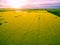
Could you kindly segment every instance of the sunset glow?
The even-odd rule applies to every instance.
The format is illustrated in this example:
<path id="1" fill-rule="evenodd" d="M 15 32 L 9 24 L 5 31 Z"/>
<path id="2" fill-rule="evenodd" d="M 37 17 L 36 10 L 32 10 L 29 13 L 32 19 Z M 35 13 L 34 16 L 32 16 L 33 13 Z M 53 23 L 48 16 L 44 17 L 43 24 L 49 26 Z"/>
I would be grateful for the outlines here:
<path id="1" fill-rule="evenodd" d="M 39 5 L 43 4 L 42 6 L 44 7 L 43 5 L 44 5 L 49 4 L 47 5 L 51 4 L 55 4 L 54 5 L 57 3 L 60 3 L 60 0 L 1 0 L 0 3 L 1 6 L 0 5 L 0 9 L 1 7 L 6 8 L 8 7 L 9 8 L 22 8 L 20 7 L 24 8 L 24 5 L 30 5 L 31 3 L 33 7 L 34 5 L 33 4 L 37 4 L 37 5 L 41 4 Z M 40 8 L 41 6 L 39 7 L 38 5 L 38 8 Z M 27 7 L 28 7 L 29 6 L 27 6 Z"/>
<path id="2" fill-rule="evenodd" d="M 26 4 L 26 1 L 22 0 L 8 0 L 8 4 L 13 8 L 19 8 L 23 5 Z"/>

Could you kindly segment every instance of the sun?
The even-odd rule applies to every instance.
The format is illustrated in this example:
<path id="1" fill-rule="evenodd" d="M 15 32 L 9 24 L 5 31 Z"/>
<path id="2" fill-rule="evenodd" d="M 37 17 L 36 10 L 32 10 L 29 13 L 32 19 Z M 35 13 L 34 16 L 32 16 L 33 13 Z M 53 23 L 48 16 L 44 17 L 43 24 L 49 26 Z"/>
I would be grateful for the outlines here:
<path id="1" fill-rule="evenodd" d="M 27 2 L 26 0 L 8 0 L 8 4 L 13 8 L 20 8 L 24 5 L 28 3 Z"/>

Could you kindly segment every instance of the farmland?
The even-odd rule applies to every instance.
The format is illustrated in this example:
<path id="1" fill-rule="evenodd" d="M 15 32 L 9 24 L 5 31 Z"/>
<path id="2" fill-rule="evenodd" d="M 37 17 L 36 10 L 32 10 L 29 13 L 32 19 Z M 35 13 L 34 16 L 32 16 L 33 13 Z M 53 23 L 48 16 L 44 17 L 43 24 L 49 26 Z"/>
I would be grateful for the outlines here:
<path id="1" fill-rule="evenodd" d="M 10 11 L 12 10 L 8 11 L 4 10 L 0 10 L 0 45 L 60 45 L 60 16 L 59 18 L 60 14 L 56 14 L 55 16 L 55 14 L 57 11 L 59 13 L 57 9 L 54 14 L 53 12 L 52 14 L 53 11 L 54 13 L 54 9 L 49 10 L 51 9 L 40 9 L 38 10 L 22 10 L 18 11 L 20 10 L 16 10 L 12 11 L 14 10 Z"/>
<path id="2" fill-rule="evenodd" d="M 60 17 L 60 9 L 46 9 L 47 11 Z"/>

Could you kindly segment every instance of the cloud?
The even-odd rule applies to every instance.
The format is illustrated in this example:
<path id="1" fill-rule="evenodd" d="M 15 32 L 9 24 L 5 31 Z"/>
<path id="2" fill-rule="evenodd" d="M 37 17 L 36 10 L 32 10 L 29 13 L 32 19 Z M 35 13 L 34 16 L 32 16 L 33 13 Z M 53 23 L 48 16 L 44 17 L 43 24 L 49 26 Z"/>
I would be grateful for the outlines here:
<path id="1" fill-rule="evenodd" d="M 24 5 L 23 8 L 28 9 L 34 9 L 45 8 L 60 8 L 60 3 L 49 3 L 47 4 L 32 4 Z"/>
<path id="2" fill-rule="evenodd" d="M 21 0 L 19 1 L 19 0 L 15 0 L 15 3 L 14 3 L 14 1 L 11 0 L 0 0 L 0 4 L 1 6 L 0 7 L 10 7 L 13 4 L 14 5 L 14 4 L 17 4 L 18 8 L 20 6 L 20 4 L 23 4 L 23 5 L 25 4 L 28 5 L 27 7 L 29 6 L 30 8 L 32 5 L 34 6 L 33 4 L 37 4 L 35 7 L 37 7 L 38 6 L 39 7 L 39 5 L 38 4 L 50 4 L 51 5 L 52 4 L 60 3 L 60 0 Z M 12 2 L 11 5 L 9 3 L 8 1 L 11 1 Z M 59 7 L 58 5 L 57 7 Z M 32 4 L 32 5 L 29 4 Z M 18 2 L 17 1 L 18 1 Z M 22 1 L 22 2 L 21 2 Z M 26 3 L 25 2 L 26 2 Z M 53 6 L 52 7 L 53 7 Z"/>
<path id="3" fill-rule="evenodd" d="M 29 2 L 27 3 L 31 4 L 36 3 L 34 4 L 39 4 L 50 3 L 55 3 L 60 2 L 60 0 L 29 0 Z"/>

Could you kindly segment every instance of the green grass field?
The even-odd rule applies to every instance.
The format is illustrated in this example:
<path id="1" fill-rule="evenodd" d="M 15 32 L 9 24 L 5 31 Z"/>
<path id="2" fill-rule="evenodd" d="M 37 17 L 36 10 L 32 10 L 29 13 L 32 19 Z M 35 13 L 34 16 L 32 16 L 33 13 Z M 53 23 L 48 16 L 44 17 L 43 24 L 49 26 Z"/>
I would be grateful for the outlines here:
<path id="1" fill-rule="evenodd" d="M 58 9 L 46 9 L 47 11 L 60 17 L 60 8 Z"/>
<path id="2" fill-rule="evenodd" d="M 27 11 L 23 10 L 25 11 L 0 11 L 0 45 L 60 45 L 60 17 L 56 16 L 58 15 L 53 14 L 47 10 L 25 10 Z"/>

